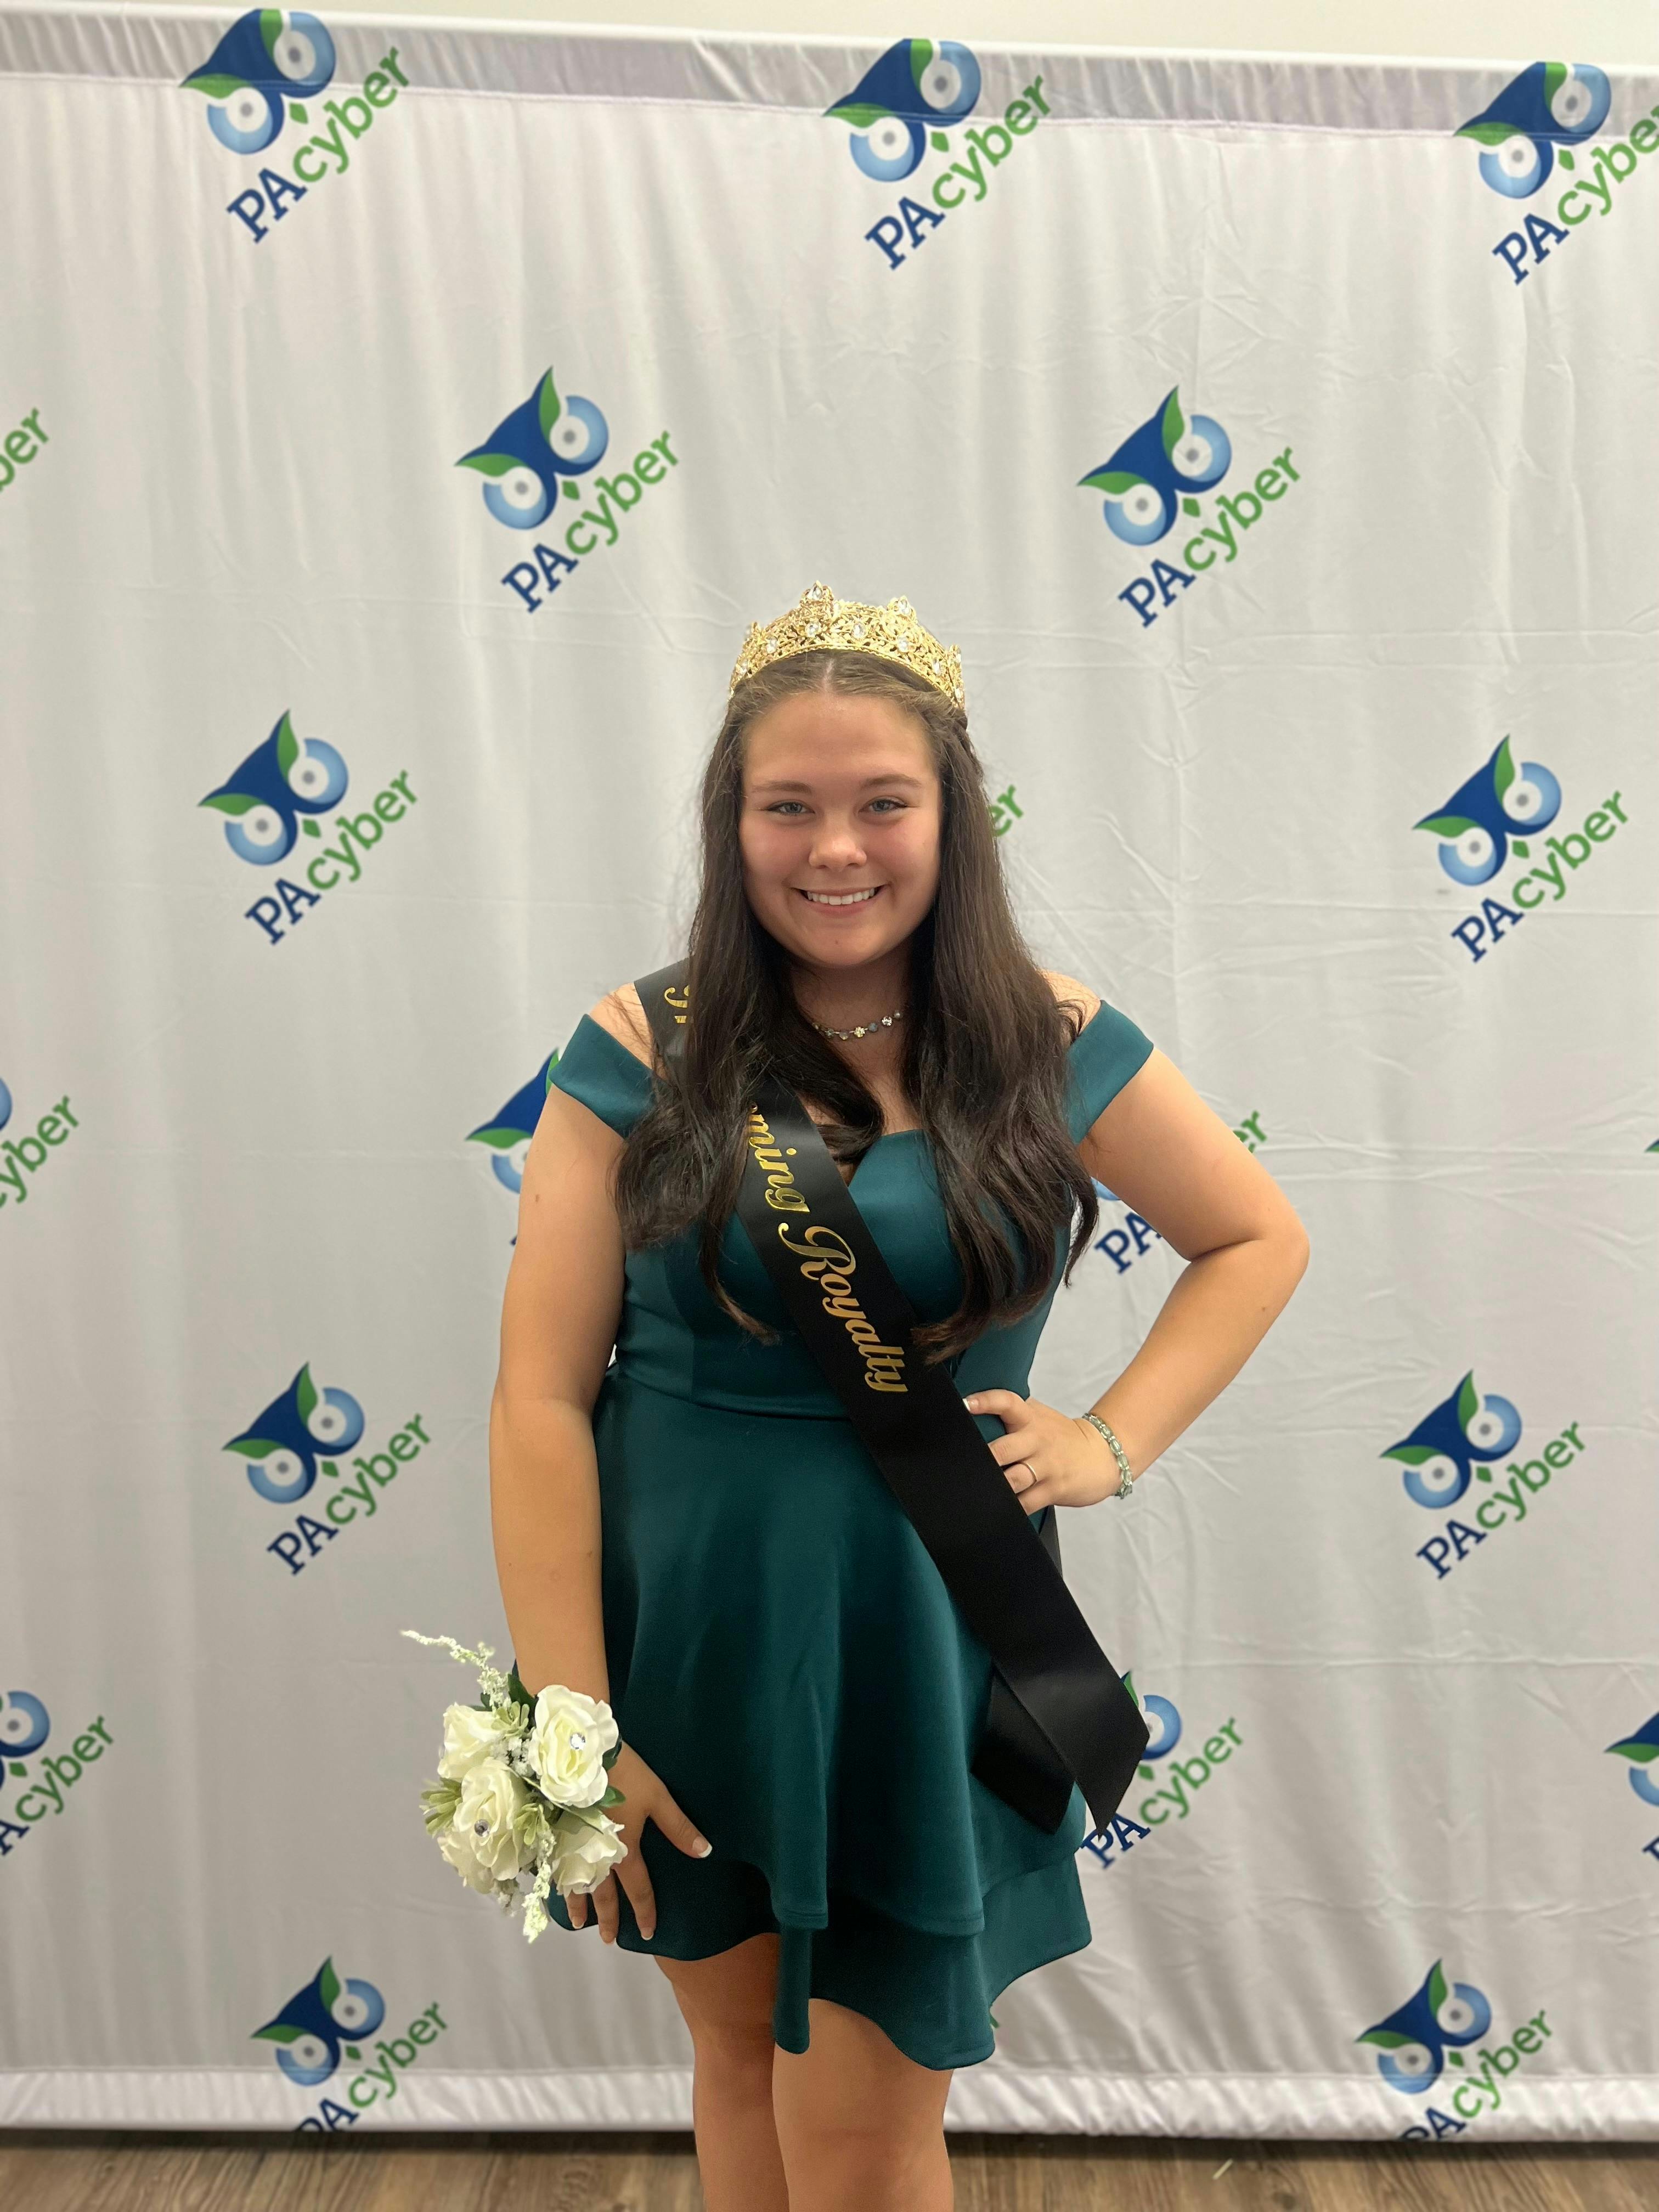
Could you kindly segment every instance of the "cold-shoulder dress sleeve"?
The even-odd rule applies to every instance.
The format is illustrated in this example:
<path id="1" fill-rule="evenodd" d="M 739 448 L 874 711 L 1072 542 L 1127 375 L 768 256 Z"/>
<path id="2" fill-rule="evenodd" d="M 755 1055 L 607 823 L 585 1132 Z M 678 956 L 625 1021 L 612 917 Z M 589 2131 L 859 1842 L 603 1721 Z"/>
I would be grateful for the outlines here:
<path id="1" fill-rule="evenodd" d="M 564 1050 L 549 1065 L 547 1088 L 561 1090 L 591 1110 L 624 1139 L 651 1102 L 653 1079 L 649 1070 L 626 1046 L 588 1015 L 583 1013 Z"/>
<path id="2" fill-rule="evenodd" d="M 1128 1017 L 1103 1000 L 1098 1009 L 1078 1035 L 1068 1052 L 1068 1110 L 1070 1131 L 1073 1142 L 1080 1142 L 1095 1121 L 1151 1055 L 1152 1042 Z"/>

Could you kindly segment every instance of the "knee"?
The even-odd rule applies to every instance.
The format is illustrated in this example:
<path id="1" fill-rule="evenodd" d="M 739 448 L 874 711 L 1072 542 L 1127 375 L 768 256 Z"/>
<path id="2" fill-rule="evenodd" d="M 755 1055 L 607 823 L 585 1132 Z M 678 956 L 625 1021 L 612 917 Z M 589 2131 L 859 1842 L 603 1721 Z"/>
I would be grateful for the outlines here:
<path id="1" fill-rule="evenodd" d="M 753 2071 L 769 2079 L 775 2052 L 770 1996 L 764 1989 L 709 1988 L 698 1978 L 671 1972 L 668 1962 L 659 1960 L 670 1981 L 699 2062 L 729 2071 Z"/>

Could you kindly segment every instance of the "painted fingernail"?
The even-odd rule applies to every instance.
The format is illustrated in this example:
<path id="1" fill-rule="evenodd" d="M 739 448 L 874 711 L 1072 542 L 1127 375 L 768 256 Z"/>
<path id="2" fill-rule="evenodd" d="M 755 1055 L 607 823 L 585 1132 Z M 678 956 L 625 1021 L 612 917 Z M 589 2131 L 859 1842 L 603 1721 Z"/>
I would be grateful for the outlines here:
<path id="1" fill-rule="evenodd" d="M 695 1855 L 700 1857 L 705 1857 L 712 1852 L 712 1844 L 705 1838 L 698 1836 L 694 1845 Z"/>

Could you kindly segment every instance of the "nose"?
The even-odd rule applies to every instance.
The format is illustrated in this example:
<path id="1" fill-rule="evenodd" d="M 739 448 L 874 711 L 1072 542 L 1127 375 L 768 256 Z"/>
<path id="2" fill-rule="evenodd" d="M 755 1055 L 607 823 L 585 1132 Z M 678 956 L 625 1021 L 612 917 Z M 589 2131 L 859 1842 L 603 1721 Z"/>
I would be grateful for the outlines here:
<path id="1" fill-rule="evenodd" d="M 866 858 L 865 848 L 850 818 L 840 822 L 827 817 L 811 845 L 811 858 L 813 864 L 830 868 L 844 868 L 862 866 Z"/>

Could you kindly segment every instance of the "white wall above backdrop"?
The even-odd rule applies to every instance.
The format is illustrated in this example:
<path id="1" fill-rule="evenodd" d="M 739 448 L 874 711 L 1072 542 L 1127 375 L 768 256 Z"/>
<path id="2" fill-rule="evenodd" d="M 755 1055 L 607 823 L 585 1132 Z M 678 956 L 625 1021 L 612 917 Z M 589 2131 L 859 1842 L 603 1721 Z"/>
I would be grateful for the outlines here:
<path id="1" fill-rule="evenodd" d="M 418 1819 L 442 1705 L 471 1680 L 398 1638 L 406 1626 L 505 1644 L 486 1522 L 485 1419 L 533 1079 L 599 992 L 684 949 L 696 780 L 743 631 L 819 577 L 862 599 L 903 593 L 962 653 L 1010 878 L 1037 957 L 1082 976 L 1145 1027 L 1285 1184 L 1312 1233 L 1311 1275 L 1257 1358 L 1123 1508 L 1067 1528 L 1073 1583 L 1156 1724 L 1144 1778 L 1080 1862 L 1094 1944 L 1006 1994 L 995 2059 L 957 2079 L 951 2118 L 974 2127 L 1367 2136 L 1659 2135 L 1659 1619 L 1654 1602 L 1656 1057 L 1659 82 L 1586 55 L 1431 66 L 541 29 L 329 16 L 11 9 L 0 20 L 0 1225 L 7 1498 L 0 1593 L 0 2122 L 87 2124 L 684 2126 L 690 2049 L 653 1966 L 552 1930 L 533 1948 L 442 1867 Z M 1056 1307 L 1033 1388 L 1064 1407 L 1091 1401 L 1133 1351 L 1181 1262 L 1109 1196 L 1097 1246 Z"/>

